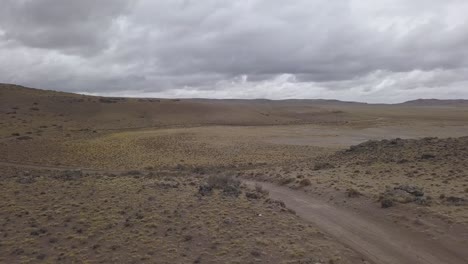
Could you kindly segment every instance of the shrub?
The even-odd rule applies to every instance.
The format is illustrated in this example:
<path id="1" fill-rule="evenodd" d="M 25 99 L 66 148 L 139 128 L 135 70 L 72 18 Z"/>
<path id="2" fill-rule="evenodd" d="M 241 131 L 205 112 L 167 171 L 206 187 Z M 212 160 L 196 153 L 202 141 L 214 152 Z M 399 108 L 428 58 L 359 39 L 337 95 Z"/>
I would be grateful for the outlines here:
<path id="1" fill-rule="evenodd" d="M 269 191 L 264 189 L 263 188 L 260 184 L 256 183 L 258 184 L 255 184 L 255 191 L 260 194 L 264 195 L 268 195 L 269 193 Z"/>
<path id="2" fill-rule="evenodd" d="M 213 189 L 217 189 L 222 190 L 223 194 L 230 196 L 233 196 L 238 197 L 241 192 L 240 188 L 241 182 L 238 180 L 233 178 L 233 177 L 225 175 L 212 175 L 208 177 L 207 182 L 205 185 L 200 186 L 199 191 L 200 192 L 208 193 Z"/>
<path id="3" fill-rule="evenodd" d="M 312 185 L 311 184 L 311 181 L 308 179 L 302 179 L 299 183 L 299 185 L 303 187 L 308 186 Z"/>
<path id="4" fill-rule="evenodd" d="M 434 159 L 435 157 L 435 155 L 426 153 L 427 154 L 423 154 L 421 157 L 421 159 Z"/>
<path id="5" fill-rule="evenodd" d="M 202 184 L 204 185 L 200 185 L 199 188 L 198 193 L 203 196 L 205 196 L 210 195 L 213 189 L 212 187 L 207 184 Z"/>
<path id="6" fill-rule="evenodd" d="M 119 100 L 119 98 L 99 98 L 99 102 L 102 103 L 117 103 Z"/>
<path id="7" fill-rule="evenodd" d="M 414 201 L 416 204 L 426 206 L 430 206 L 432 203 L 432 198 L 429 196 L 426 196 L 422 197 L 416 197 L 416 199 Z"/>
<path id="8" fill-rule="evenodd" d="M 460 206 L 466 204 L 466 199 L 460 197 L 450 196 L 445 199 L 445 200 L 447 204 L 456 206 Z"/>
<path id="9" fill-rule="evenodd" d="M 384 208 L 388 208 L 394 206 L 394 203 L 392 199 L 390 198 L 385 197 L 380 201 L 381 203 L 381 207 Z"/>
<path id="10" fill-rule="evenodd" d="M 214 187 L 212 188 L 222 189 L 227 186 L 240 186 L 240 181 L 230 176 L 224 175 L 212 175 L 208 177 L 207 182 L 208 185 Z"/>
<path id="11" fill-rule="evenodd" d="M 259 193 L 255 192 L 246 192 L 245 195 L 248 199 L 260 199 L 261 197 L 261 195 Z"/>
<path id="12" fill-rule="evenodd" d="M 291 183 L 295 181 L 295 179 L 293 178 L 285 178 L 281 180 L 280 181 L 280 185 L 286 185 Z"/>
<path id="13" fill-rule="evenodd" d="M 16 138 L 18 139 L 16 140 L 29 140 L 34 139 L 32 137 L 28 136 L 20 136 Z"/>
<path id="14" fill-rule="evenodd" d="M 286 206 L 284 202 L 282 201 L 269 198 L 265 201 L 265 202 L 272 205 L 282 208 L 285 208 Z"/>
<path id="15" fill-rule="evenodd" d="M 353 188 L 351 188 L 347 190 L 346 193 L 349 198 L 354 198 L 358 197 L 362 195 L 359 191 Z"/>
<path id="16" fill-rule="evenodd" d="M 335 167 L 332 164 L 328 163 L 318 163 L 314 165 L 314 170 L 320 170 L 331 169 Z"/>
<path id="17" fill-rule="evenodd" d="M 67 181 L 79 180 L 83 175 L 82 171 L 80 170 L 67 170 L 60 173 L 60 174 L 55 176 L 55 178 Z"/>
<path id="18" fill-rule="evenodd" d="M 205 170 L 201 167 L 200 167 L 196 166 L 198 167 L 193 168 L 192 172 L 196 174 L 200 174 L 201 175 L 205 174 Z"/>

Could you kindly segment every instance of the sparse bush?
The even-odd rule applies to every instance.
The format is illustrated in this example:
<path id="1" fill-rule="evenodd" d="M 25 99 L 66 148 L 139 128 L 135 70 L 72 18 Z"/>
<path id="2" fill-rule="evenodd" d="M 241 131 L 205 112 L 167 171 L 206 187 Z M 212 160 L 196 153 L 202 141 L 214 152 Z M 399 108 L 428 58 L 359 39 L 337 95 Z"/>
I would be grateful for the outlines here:
<path id="1" fill-rule="evenodd" d="M 225 175 L 212 175 L 208 177 L 206 184 L 199 186 L 199 193 L 203 195 L 210 194 L 213 189 L 217 189 L 222 190 L 223 194 L 230 196 L 235 196 L 235 197 L 239 196 L 241 192 L 240 188 L 241 182 L 233 177 Z"/>
<path id="2" fill-rule="evenodd" d="M 302 187 L 309 186 L 311 185 L 311 181 L 308 179 L 302 179 L 299 183 L 300 186 Z"/>
<path id="3" fill-rule="evenodd" d="M 380 201 L 381 203 L 381 207 L 384 208 L 388 208 L 394 206 L 394 203 L 392 199 L 387 197 L 385 197 Z"/>
<path id="4" fill-rule="evenodd" d="M 142 173 L 140 171 L 136 170 L 131 170 L 129 171 L 125 174 L 132 176 L 141 175 Z"/>
<path id="5" fill-rule="evenodd" d="M 281 180 L 280 181 L 280 185 L 286 185 L 291 183 L 295 181 L 295 179 L 293 178 L 285 178 Z"/>
<path id="6" fill-rule="evenodd" d="M 262 255 L 260 251 L 256 250 L 252 250 L 251 253 L 252 256 L 256 257 L 260 257 Z"/>
<path id="7" fill-rule="evenodd" d="M 223 194 L 227 195 L 228 196 L 232 196 L 237 197 L 241 194 L 240 185 L 240 184 L 238 185 L 229 185 L 225 186 L 222 190 L 223 190 Z"/>
<path id="8" fill-rule="evenodd" d="M 44 260 L 46 258 L 46 254 L 41 254 L 43 253 L 39 254 L 36 256 L 36 259 L 40 260 Z"/>
<path id="9" fill-rule="evenodd" d="M 266 200 L 266 203 L 271 204 L 278 207 L 283 208 L 287 207 L 286 206 L 284 202 L 282 201 L 269 198 L 269 199 Z"/>
<path id="10" fill-rule="evenodd" d="M 35 178 L 31 176 L 22 176 L 24 177 L 20 177 L 15 181 L 22 184 L 30 184 L 36 182 Z"/>
<path id="11" fill-rule="evenodd" d="M 102 103 L 118 103 L 120 101 L 125 101 L 125 98 L 99 98 L 99 102 Z"/>
<path id="12" fill-rule="evenodd" d="M 32 140 L 33 138 L 29 136 L 21 136 L 16 138 L 18 140 Z"/>
<path id="13" fill-rule="evenodd" d="M 435 157 L 435 155 L 426 153 L 427 154 L 423 154 L 421 157 L 421 159 L 434 159 Z"/>
<path id="14" fill-rule="evenodd" d="M 261 195 L 259 193 L 255 192 L 246 192 L 245 195 L 248 199 L 260 199 L 261 197 Z"/>
<path id="15" fill-rule="evenodd" d="M 416 199 L 414 201 L 416 204 L 426 206 L 430 206 L 432 203 L 432 198 L 428 196 L 426 197 L 416 197 Z"/>
<path id="16" fill-rule="evenodd" d="M 362 194 L 357 190 L 353 188 L 351 188 L 346 191 L 347 197 L 351 198 L 355 198 L 361 196 Z"/>
<path id="17" fill-rule="evenodd" d="M 205 170 L 201 167 L 197 167 L 199 166 L 195 167 L 192 171 L 193 173 L 202 175 L 205 174 Z"/>
<path id="18" fill-rule="evenodd" d="M 179 188 L 180 185 L 179 182 L 175 181 L 163 181 L 156 183 L 157 186 L 163 189 Z"/>
<path id="19" fill-rule="evenodd" d="M 240 186 L 240 181 L 230 176 L 224 175 L 212 175 L 208 177 L 207 182 L 208 185 L 214 187 L 212 188 L 222 189 L 227 186 Z"/>
<path id="20" fill-rule="evenodd" d="M 59 175 L 54 178 L 56 178 L 61 179 L 67 181 L 76 180 L 80 179 L 83 175 L 82 171 L 80 170 L 69 170 L 65 171 Z"/>
<path id="21" fill-rule="evenodd" d="M 209 184 L 202 184 L 204 185 L 200 185 L 199 188 L 198 193 L 203 196 L 205 196 L 210 195 L 213 189 L 212 186 L 207 185 Z"/>
<path id="22" fill-rule="evenodd" d="M 447 204 L 456 206 L 460 206 L 466 204 L 466 199 L 460 197 L 450 196 L 445 199 L 445 200 Z"/>
<path id="23" fill-rule="evenodd" d="M 256 192 L 261 194 L 264 195 L 268 195 L 269 193 L 269 191 L 264 189 L 263 188 L 260 184 L 256 183 L 258 184 L 255 184 L 255 190 Z"/>
<path id="24" fill-rule="evenodd" d="M 335 168 L 332 164 L 328 163 L 319 163 L 315 164 L 313 169 L 316 170 L 322 170 Z"/>

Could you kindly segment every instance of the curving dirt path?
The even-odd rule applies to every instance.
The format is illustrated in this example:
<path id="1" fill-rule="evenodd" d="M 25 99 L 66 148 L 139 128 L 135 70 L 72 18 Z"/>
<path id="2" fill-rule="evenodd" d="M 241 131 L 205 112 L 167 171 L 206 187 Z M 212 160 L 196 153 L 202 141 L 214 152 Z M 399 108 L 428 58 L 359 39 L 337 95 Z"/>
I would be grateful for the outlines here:
<path id="1" fill-rule="evenodd" d="M 364 256 L 369 262 L 387 264 L 415 264 L 419 263 L 438 264 L 468 264 L 468 251 L 461 246 L 448 248 L 438 241 L 429 239 L 421 234 L 404 229 L 395 224 L 383 223 L 369 217 L 342 208 L 338 208 L 323 201 L 318 200 L 304 193 L 285 187 L 281 187 L 270 183 L 246 181 L 248 185 L 260 184 L 264 189 L 268 190 L 272 198 L 283 201 L 288 208 L 292 209 L 301 217 L 316 224 L 321 230 L 333 236 L 341 242 Z"/>

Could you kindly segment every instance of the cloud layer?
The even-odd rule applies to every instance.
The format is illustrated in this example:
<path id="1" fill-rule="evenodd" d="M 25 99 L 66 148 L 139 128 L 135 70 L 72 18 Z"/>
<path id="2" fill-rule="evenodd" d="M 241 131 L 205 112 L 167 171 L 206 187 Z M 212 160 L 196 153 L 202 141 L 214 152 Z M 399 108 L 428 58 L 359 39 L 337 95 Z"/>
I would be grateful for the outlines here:
<path id="1" fill-rule="evenodd" d="M 234 1 L 222 0 L 144 0 L 134 1 L 116 0 L 86 1 L 58 0 L 5 0 L 0 11 L 0 81 L 68 91 L 115 95 L 177 97 L 254 98 L 329 98 L 373 102 L 396 102 L 423 97 L 448 98 L 468 98 L 468 2 L 464 0 L 384 0 L 380 1 L 360 0 L 327 1 L 323 0 L 298 0 L 291 3 L 263 0 Z"/>

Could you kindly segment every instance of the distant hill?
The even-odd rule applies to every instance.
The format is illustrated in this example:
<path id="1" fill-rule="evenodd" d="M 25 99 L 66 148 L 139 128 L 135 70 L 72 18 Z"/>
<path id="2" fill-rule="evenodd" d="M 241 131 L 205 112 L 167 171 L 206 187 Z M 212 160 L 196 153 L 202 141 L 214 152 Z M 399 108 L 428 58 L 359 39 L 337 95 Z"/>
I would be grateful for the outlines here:
<path id="1" fill-rule="evenodd" d="M 468 106 L 468 100 L 460 99 L 443 100 L 439 99 L 416 99 L 418 100 L 413 100 L 402 103 L 399 105 L 412 106 Z"/>
<path id="2" fill-rule="evenodd" d="M 149 98 L 125 98 L 92 96 L 30 88 L 8 84 L 0 84 L 0 123 L 7 125 L 15 123 L 22 123 L 26 124 L 31 121 L 46 120 L 51 121 L 61 119 L 67 122 L 68 126 L 77 127 L 89 127 L 101 129 L 116 128 L 156 127 L 177 126 L 218 125 L 272 125 L 317 123 L 322 124 L 342 123 L 352 119 L 346 111 L 339 108 L 340 104 L 324 103 L 319 100 L 282 100 L 278 101 L 258 99 L 259 100 L 171 99 Z"/>

